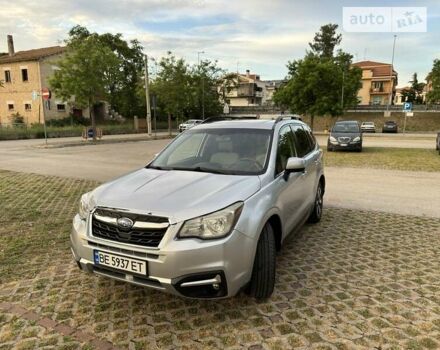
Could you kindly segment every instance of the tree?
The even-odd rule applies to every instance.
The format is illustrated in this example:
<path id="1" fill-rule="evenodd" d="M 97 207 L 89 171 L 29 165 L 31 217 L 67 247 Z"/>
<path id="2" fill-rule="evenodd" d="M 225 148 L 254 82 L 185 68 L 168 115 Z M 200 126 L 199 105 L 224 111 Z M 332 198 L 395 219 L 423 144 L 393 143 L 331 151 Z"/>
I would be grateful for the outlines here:
<path id="1" fill-rule="evenodd" d="M 190 87 L 191 85 L 188 65 L 182 58 L 178 59 L 168 51 L 168 55 L 160 60 L 159 65 L 160 69 L 155 79 L 151 85 L 151 90 L 157 97 L 157 99 L 168 118 L 169 127 L 170 129 L 172 116 L 176 117 L 183 116 L 186 108 L 191 100 L 191 92 Z"/>
<path id="2" fill-rule="evenodd" d="M 192 94 L 193 98 L 192 105 L 197 109 L 189 108 L 188 112 L 195 115 L 202 116 L 202 111 L 203 109 L 205 118 L 220 114 L 222 110 L 222 106 L 220 102 L 220 94 L 218 87 L 225 73 L 224 70 L 217 66 L 217 61 L 204 60 L 198 65 L 192 67 L 190 72 L 191 76 Z"/>
<path id="3" fill-rule="evenodd" d="M 431 87 L 432 86 L 431 90 L 429 91 L 427 95 L 427 99 L 429 103 L 440 103 L 440 61 L 439 59 L 435 59 L 433 65 L 432 71 L 428 74 L 427 81 L 432 83 Z"/>
<path id="4" fill-rule="evenodd" d="M 335 45 L 340 44 L 341 36 L 336 34 L 337 25 L 330 24 L 321 27 L 321 32 L 316 34 L 313 42 L 309 44 L 312 49 L 303 59 L 289 62 L 287 66 L 289 72 L 287 83 L 275 93 L 274 100 L 277 105 L 297 113 L 310 115 L 312 129 L 315 116 L 328 114 L 332 116 L 337 116 L 341 114 L 345 107 L 358 104 L 357 93 L 361 85 L 361 69 L 351 66 L 353 56 L 340 50 L 334 55 Z"/>
<path id="5" fill-rule="evenodd" d="M 217 115 L 221 112 L 222 107 L 220 101 L 221 92 L 219 91 L 218 87 L 224 76 L 224 71 L 218 67 L 216 61 L 203 60 L 199 65 L 191 65 L 181 58 L 177 58 L 170 52 L 159 61 L 159 70 L 157 75 L 151 83 L 151 91 L 156 97 L 159 110 L 166 114 L 170 123 L 172 117 L 180 119 L 189 118 L 201 118 L 203 106 L 205 111 L 205 118 Z M 138 94 L 144 94 L 143 90 L 139 85 Z"/>
<path id="6" fill-rule="evenodd" d="M 321 27 L 319 32 L 315 33 L 314 39 L 312 43 L 309 43 L 312 53 L 322 58 L 332 58 L 334 51 L 335 47 L 340 44 L 342 38 L 341 34 L 335 34 L 338 27 L 338 24 L 328 24 Z"/>
<path id="7" fill-rule="evenodd" d="M 422 104 L 423 102 L 423 98 L 422 94 L 425 87 L 425 83 L 420 83 L 418 82 L 417 73 L 414 73 L 413 76 L 412 80 L 410 81 L 411 85 L 409 88 L 404 88 L 401 92 L 404 101 L 409 102 L 411 102 L 417 104 Z"/>
<path id="8" fill-rule="evenodd" d="M 62 99 L 66 101 L 74 99 L 74 104 L 82 108 L 88 107 L 93 128 L 96 127 L 95 117 L 92 111 L 93 106 L 100 101 L 105 101 L 111 98 L 112 89 L 114 82 L 120 80 L 121 70 L 120 71 L 121 60 L 109 47 L 104 44 L 95 36 L 90 36 L 67 46 L 67 52 L 64 58 L 57 63 L 60 69 L 56 70 L 49 83 L 53 91 Z"/>
<path id="9" fill-rule="evenodd" d="M 115 80 L 109 86 L 111 92 L 108 97 L 108 101 L 113 109 L 125 117 L 132 117 L 135 115 L 140 115 L 145 114 L 145 109 L 143 105 L 143 98 L 136 93 L 137 86 L 138 82 L 142 80 L 143 74 L 143 49 L 138 40 L 125 41 L 120 33 L 115 34 L 107 33 L 102 34 L 90 33 L 87 28 L 77 25 L 72 28 L 69 32 L 69 37 L 66 41 L 68 46 L 74 47 L 86 39 L 91 37 L 110 49 L 119 59 L 119 69 L 122 74 L 115 76 Z"/>

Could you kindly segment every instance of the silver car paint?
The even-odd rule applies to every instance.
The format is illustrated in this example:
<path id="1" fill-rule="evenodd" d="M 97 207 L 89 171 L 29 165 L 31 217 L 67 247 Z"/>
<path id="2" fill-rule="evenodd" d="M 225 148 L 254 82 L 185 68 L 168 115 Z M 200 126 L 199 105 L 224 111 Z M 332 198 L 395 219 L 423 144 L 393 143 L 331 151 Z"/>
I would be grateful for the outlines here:
<path id="1" fill-rule="evenodd" d="M 101 251 L 122 251 L 120 254 L 130 257 L 140 253 L 146 254 L 144 260 L 148 261 L 149 277 L 159 281 L 161 286 L 141 284 L 145 286 L 166 291 L 178 295 L 171 282 L 175 278 L 192 273 L 220 270 L 224 271 L 228 287 L 228 297 L 236 294 L 250 280 L 259 234 L 266 223 L 274 214 L 281 218 L 281 236 L 282 240 L 308 215 L 313 205 L 318 182 L 323 173 L 322 152 L 317 145 L 315 150 L 305 157 L 306 169 L 305 173 L 291 173 L 287 182 L 282 175 L 275 176 L 275 164 L 279 131 L 282 126 L 288 124 L 306 125 L 298 121 L 284 121 L 274 125 L 274 121 L 233 121 L 199 125 L 194 128 L 218 128 L 222 127 L 274 129 L 269 159 L 265 173 L 261 175 L 245 176 L 223 175 L 183 171 L 165 171 L 150 169 L 140 169 L 99 187 L 90 193 L 89 199 L 92 206 L 101 206 L 122 209 L 138 213 L 149 213 L 170 218 L 170 225 L 158 248 L 149 248 L 96 238 L 91 235 L 91 220 L 81 220 L 78 215 L 74 218 L 71 236 L 72 251 L 75 259 L 87 271 L 92 272 L 93 264 L 93 251 L 98 245 Z M 225 238 L 214 240 L 202 240 L 193 238 L 176 239 L 176 235 L 185 220 L 219 210 L 238 201 L 244 201 L 242 213 L 232 233 Z M 127 273 L 125 280 L 136 284 Z"/>

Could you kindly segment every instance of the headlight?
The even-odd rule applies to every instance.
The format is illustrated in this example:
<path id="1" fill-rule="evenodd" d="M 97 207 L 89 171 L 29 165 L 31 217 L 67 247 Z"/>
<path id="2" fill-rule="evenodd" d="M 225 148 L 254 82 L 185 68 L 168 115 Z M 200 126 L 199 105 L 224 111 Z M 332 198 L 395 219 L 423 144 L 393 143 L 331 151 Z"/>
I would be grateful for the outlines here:
<path id="1" fill-rule="evenodd" d="M 79 215 L 82 220 L 86 220 L 89 213 L 92 208 L 90 207 L 89 200 L 89 193 L 83 194 L 80 200 L 78 212 Z"/>
<path id="2" fill-rule="evenodd" d="M 224 237 L 231 233 L 241 213 L 243 206 L 243 202 L 238 202 L 228 207 L 207 215 L 185 221 L 177 236 L 180 238 L 186 238 L 193 237 L 203 239 L 215 239 Z"/>
<path id="3" fill-rule="evenodd" d="M 337 142 L 336 138 L 332 136 L 329 137 L 329 138 L 331 142 Z"/>
<path id="4" fill-rule="evenodd" d="M 359 142 L 360 141 L 360 137 L 358 136 L 356 137 L 351 141 L 355 142 Z"/>

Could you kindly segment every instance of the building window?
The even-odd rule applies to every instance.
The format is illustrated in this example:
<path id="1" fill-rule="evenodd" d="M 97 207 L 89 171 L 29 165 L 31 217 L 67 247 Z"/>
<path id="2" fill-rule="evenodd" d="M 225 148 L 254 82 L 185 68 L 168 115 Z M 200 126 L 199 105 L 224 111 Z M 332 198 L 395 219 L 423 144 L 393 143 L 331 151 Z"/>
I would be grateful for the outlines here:
<path id="1" fill-rule="evenodd" d="M 14 111 L 14 104 L 12 103 L 8 103 L 8 111 Z"/>
<path id="2" fill-rule="evenodd" d="M 5 70 L 4 73 L 5 77 L 5 81 L 6 83 L 10 83 L 11 81 L 11 74 L 10 70 Z"/>
<path id="3" fill-rule="evenodd" d="M 22 80 L 23 82 L 27 82 L 28 80 L 28 70 L 26 69 L 21 69 L 22 76 Z"/>
<path id="4" fill-rule="evenodd" d="M 66 109 L 65 104 L 57 104 L 57 111 L 64 112 Z"/>
<path id="5" fill-rule="evenodd" d="M 32 105 L 30 103 L 26 103 L 24 104 L 25 108 L 25 111 L 31 111 L 32 109 Z"/>

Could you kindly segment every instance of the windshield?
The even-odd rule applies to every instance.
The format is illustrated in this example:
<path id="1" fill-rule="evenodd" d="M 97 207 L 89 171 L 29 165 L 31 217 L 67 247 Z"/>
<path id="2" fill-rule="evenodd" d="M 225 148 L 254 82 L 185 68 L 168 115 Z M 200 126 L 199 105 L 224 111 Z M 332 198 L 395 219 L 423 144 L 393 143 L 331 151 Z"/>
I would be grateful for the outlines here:
<path id="1" fill-rule="evenodd" d="M 272 130 L 250 129 L 232 129 L 221 128 L 217 129 L 207 129 L 191 130 L 182 134 L 177 138 L 162 152 L 157 157 L 148 167 L 166 170 L 183 170 L 208 172 L 224 174 L 241 175 L 254 175 L 262 173 L 265 167 L 269 148 Z"/>
<path id="2" fill-rule="evenodd" d="M 197 122 L 196 120 L 189 120 L 185 123 L 189 124 L 193 124 Z"/>
<path id="3" fill-rule="evenodd" d="M 332 132 L 341 133 L 355 133 L 359 132 L 359 128 L 357 124 L 353 123 L 341 123 L 339 124 L 335 124 L 335 125 L 332 130 Z"/>

